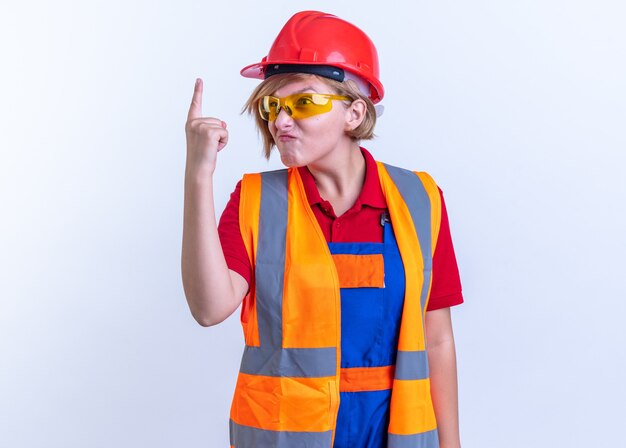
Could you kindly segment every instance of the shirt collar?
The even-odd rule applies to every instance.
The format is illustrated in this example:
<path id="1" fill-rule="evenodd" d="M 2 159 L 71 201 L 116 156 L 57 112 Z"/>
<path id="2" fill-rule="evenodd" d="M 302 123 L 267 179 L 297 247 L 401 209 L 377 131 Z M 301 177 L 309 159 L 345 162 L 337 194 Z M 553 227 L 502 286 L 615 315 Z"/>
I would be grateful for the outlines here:
<path id="1" fill-rule="evenodd" d="M 364 205 L 379 208 L 387 208 L 386 201 L 381 188 L 378 173 L 378 168 L 376 162 L 371 154 L 365 148 L 361 147 L 361 151 L 366 163 L 366 170 L 364 182 L 362 189 L 356 201 Z M 313 176 L 306 166 L 297 168 L 301 177 L 309 204 L 314 205 L 324 201 L 320 195 Z"/>

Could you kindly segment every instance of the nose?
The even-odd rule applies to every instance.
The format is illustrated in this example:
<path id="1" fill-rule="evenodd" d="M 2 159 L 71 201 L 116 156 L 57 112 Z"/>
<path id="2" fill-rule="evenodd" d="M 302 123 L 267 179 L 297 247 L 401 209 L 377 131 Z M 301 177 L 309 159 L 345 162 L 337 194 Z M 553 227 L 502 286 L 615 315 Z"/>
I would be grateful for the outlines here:
<path id="1" fill-rule="evenodd" d="M 289 127 L 293 125 L 293 118 L 289 115 L 285 109 L 285 107 L 282 107 L 279 112 L 274 121 L 274 125 L 275 125 L 277 129 L 284 129 Z"/>

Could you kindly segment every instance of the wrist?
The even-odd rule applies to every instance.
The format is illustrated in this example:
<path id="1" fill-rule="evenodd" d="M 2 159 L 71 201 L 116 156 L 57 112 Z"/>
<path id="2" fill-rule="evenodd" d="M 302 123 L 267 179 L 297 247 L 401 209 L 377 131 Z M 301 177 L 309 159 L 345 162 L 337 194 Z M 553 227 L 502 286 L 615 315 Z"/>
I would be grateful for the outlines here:
<path id="1" fill-rule="evenodd" d="M 187 164 L 185 172 L 185 182 L 188 183 L 199 184 L 203 184 L 212 183 L 214 171 L 214 167 L 203 165 L 202 166 L 196 165 L 191 165 Z"/>

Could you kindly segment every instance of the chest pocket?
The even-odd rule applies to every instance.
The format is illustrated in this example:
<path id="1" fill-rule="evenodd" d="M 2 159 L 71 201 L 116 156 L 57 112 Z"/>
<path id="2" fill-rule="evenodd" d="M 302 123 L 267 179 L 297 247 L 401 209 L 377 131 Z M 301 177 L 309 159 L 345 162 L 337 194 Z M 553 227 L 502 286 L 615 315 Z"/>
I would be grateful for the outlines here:
<path id="1" fill-rule="evenodd" d="M 378 288 L 384 287 L 384 259 L 382 254 L 368 254 L 360 255 L 339 253 L 332 255 L 338 273 L 340 288 L 359 288 L 363 287 Z"/>

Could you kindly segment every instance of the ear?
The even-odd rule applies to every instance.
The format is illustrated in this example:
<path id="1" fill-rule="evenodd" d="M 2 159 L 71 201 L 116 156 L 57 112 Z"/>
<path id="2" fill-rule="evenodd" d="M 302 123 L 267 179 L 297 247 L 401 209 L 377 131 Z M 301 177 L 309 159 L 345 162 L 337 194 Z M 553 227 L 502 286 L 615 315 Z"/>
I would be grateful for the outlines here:
<path id="1" fill-rule="evenodd" d="M 367 110 L 367 106 L 364 100 L 360 99 L 355 99 L 346 109 L 346 116 L 345 131 L 351 131 L 357 128 L 361 124 L 365 117 Z"/>

